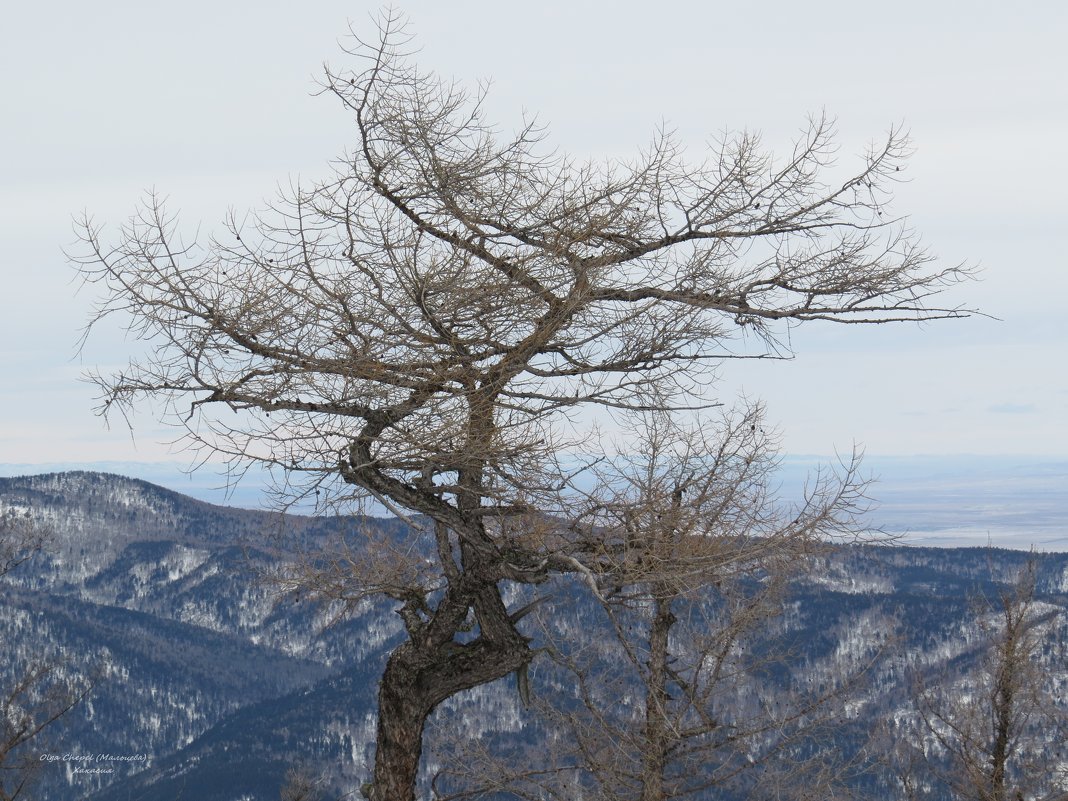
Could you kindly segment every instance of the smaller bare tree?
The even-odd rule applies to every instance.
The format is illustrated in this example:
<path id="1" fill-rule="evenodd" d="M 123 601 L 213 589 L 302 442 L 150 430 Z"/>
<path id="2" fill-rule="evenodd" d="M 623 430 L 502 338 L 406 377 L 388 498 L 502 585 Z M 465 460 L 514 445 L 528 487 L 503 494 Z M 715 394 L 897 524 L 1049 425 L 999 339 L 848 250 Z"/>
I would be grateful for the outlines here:
<path id="1" fill-rule="evenodd" d="M 280 801 L 317 801 L 321 800 L 320 788 L 321 782 L 300 766 L 291 767 L 286 773 L 283 786 L 280 791 Z"/>
<path id="2" fill-rule="evenodd" d="M 359 789 L 353 789 L 346 792 L 339 791 L 331 779 L 328 771 L 324 770 L 322 765 L 318 767 L 299 760 L 287 768 L 279 794 L 279 801 L 346 801 L 366 797 Z"/>
<path id="3" fill-rule="evenodd" d="M 981 654 L 977 669 L 956 681 L 918 682 L 916 705 L 919 727 L 914 741 L 900 744 L 903 768 L 898 771 L 909 798 L 923 798 L 926 791 L 948 790 L 953 798 L 972 801 L 1011 801 L 1052 798 L 1068 789 L 1068 772 L 1051 751 L 1068 740 L 1068 710 L 1057 703 L 1049 671 L 1039 662 L 1045 643 L 1058 625 L 1063 630 L 1066 624 L 1064 610 L 1036 600 L 1036 565 L 1032 559 L 1020 573 L 1013 585 L 998 592 L 993 600 L 982 598 L 978 601 L 976 617 Z"/>
<path id="4" fill-rule="evenodd" d="M 585 798 L 645 801 L 706 798 L 716 791 L 760 792 L 774 784 L 781 795 L 785 787 L 818 788 L 827 799 L 841 768 L 813 743 L 826 741 L 825 725 L 839 723 L 839 699 L 858 677 L 852 674 L 817 692 L 802 691 L 781 679 L 786 649 L 775 646 L 789 583 L 829 541 L 860 537 L 859 516 L 867 505 L 856 457 L 846 465 L 842 476 L 819 475 L 793 507 L 777 501 L 773 480 L 777 465 L 775 436 L 766 429 L 760 406 L 748 406 L 732 414 L 686 426 L 667 411 L 640 416 L 624 436 L 619 454 L 604 454 L 595 469 L 596 486 L 576 489 L 576 508 L 570 523 L 571 551 L 582 564 L 604 618 L 600 625 L 573 624 L 574 615 L 543 616 L 543 635 L 558 671 L 555 683 L 575 690 L 534 699 L 550 730 L 536 761 L 508 766 L 481 749 L 468 747 L 463 758 L 447 760 L 446 772 L 458 780 L 438 783 L 465 787 L 452 797 L 466 797 L 503 789 L 522 798 L 563 798 L 576 786 L 585 787 Z"/>

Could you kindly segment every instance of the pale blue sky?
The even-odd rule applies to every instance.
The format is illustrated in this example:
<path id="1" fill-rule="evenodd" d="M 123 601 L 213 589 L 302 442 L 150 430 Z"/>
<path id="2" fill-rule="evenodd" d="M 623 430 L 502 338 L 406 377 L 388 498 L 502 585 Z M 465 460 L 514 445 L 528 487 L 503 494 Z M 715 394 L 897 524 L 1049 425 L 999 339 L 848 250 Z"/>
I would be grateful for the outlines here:
<path id="1" fill-rule="evenodd" d="M 404 5 L 422 49 L 421 65 L 464 80 L 492 79 L 489 114 L 508 130 L 526 109 L 548 124 L 554 144 L 583 156 L 628 155 L 666 120 L 697 155 L 704 140 L 727 127 L 761 129 L 769 143 L 787 142 L 812 112 L 825 111 L 839 120 L 843 160 L 899 122 L 911 130 L 916 151 L 895 209 L 908 214 L 928 245 L 948 262 L 968 262 L 983 267 L 984 281 L 956 288 L 947 301 L 981 308 L 995 317 L 916 327 L 818 327 L 796 333 L 794 362 L 732 365 L 724 374 L 723 395 L 764 397 L 791 453 L 832 453 L 860 442 L 870 455 L 954 453 L 1068 455 L 1068 372 L 1062 367 L 1068 339 L 1068 271 L 1065 260 L 1068 117 L 1068 14 L 1060 2 L 919 2 L 610 3 L 552 2 L 514 4 L 418 0 Z M 336 44 L 348 21 L 367 33 L 375 3 L 194 2 L 175 4 L 129 2 L 25 4 L 6 10 L 0 43 L 4 125 L 0 131 L 0 335 L 0 463 L 53 463 L 98 460 L 173 461 L 163 431 L 146 415 L 134 434 L 104 425 L 90 414 L 92 390 L 76 380 L 84 366 L 119 364 L 139 346 L 107 332 L 91 340 L 80 360 L 74 346 L 93 296 L 76 288 L 61 249 L 72 241 L 70 217 L 84 209 L 118 225 L 145 190 L 155 186 L 187 220 L 213 229 L 229 208 L 255 207 L 282 181 L 321 174 L 352 138 L 346 115 L 329 98 L 310 96 L 322 61 L 343 59 Z"/>

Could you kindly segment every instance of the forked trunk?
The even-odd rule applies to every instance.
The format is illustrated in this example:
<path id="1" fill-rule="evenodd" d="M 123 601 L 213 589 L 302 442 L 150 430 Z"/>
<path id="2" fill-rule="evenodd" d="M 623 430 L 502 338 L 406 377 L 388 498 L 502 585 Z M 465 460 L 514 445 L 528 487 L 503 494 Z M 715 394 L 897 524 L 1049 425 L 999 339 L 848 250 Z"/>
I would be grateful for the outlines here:
<path id="1" fill-rule="evenodd" d="M 388 661 L 380 684 L 374 780 L 370 795 L 371 801 L 414 801 L 422 748 L 422 737 L 426 722 L 438 704 L 460 692 L 497 680 L 524 667 L 533 657 L 526 640 L 516 631 L 496 593 L 496 586 L 484 586 L 474 604 L 483 623 L 481 636 L 471 642 L 461 643 L 448 639 L 409 640 L 395 650 Z"/>

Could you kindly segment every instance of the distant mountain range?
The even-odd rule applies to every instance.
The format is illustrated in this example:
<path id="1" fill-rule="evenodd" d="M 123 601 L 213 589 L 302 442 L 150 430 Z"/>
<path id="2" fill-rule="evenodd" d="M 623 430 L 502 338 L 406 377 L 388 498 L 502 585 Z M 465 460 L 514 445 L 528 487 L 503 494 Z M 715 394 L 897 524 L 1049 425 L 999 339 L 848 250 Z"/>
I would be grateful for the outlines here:
<path id="1" fill-rule="evenodd" d="M 0 688 L 33 659 L 55 660 L 71 675 L 96 676 L 93 692 L 36 746 L 45 765 L 34 798 L 50 801 L 84 798 L 94 801 L 276 801 L 288 767 L 299 764 L 323 778 L 327 793 L 351 792 L 367 779 L 373 742 L 376 683 L 389 648 L 402 636 L 399 619 L 386 604 L 364 604 L 356 615 L 330 625 L 333 612 L 281 594 L 264 576 L 296 547 L 370 530 L 383 537 L 412 536 L 400 522 L 391 519 L 309 518 L 211 505 L 136 479 L 89 471 L 0 478 L 0 509 L 25 513 L 48 526 L 54 537 L 44 553 L 0 581 Z M 818 570 L 795 583 L 783 629 L 800 648 L 786 669 L 792 681 L 833 671 L 845 648 L 869 649 L 873 621 L 896 619 L 899 655 L 879 669 L 855 707 L 860 722 L 895 714 L 907 705 L 908 676 L 919 664 L 932 671 L 967 663 L 973 594 L 1003 586 L 1029 558 L 1020 550 L 840 547 L 823 556 Z M 490 734 L 504 749 L 536 734 L 510 680 L 449 701 L 439 715 L 473 733 Z M 1068 642 L 1068 553 L 1037 556 L 1038 593 L 1060 621 L 1052 630 L 1046 669 L 1068 676 L 1064 642 Z M 554 613 L 580 620 L 588 635 L 596 637 L 598 608 L 565 581 L 552 589 Z M 104 761 L 110 773 L 76 773 L 78 755 L 145 757 Z M 431 771 L 435 757 L 432 743 L 426 760 Z"/>
<path id="2" fill-rule="evenodd" d="M 864 458 L 863 472 L 875 480 L 869 493 L 876 503 L 868 524 L 904 539 L 908 544 L 944 547 L 992 546 L 1025 550 L 1068 551 L 1068 460 L 1048 457 L 947 455 L 941 456 L 890 456 L 871 454 Z M 0 476 L 79 471 L 115 473 L 139 478 L 210 503 L 252 509 L 264 509 L 265 488 L 271 484 L 268 474 L 251 472 L 238 481 L 228 480 L 220 468 L 209 464 L 192 473 L 181 463 L 115 462 L 88 462 L 76 464 L 33 465 L 0 463 Z M 797 495 L 813 470 L 835 464 L 834 457 L 786 456 L 778 476 L 785 495 Z"/>

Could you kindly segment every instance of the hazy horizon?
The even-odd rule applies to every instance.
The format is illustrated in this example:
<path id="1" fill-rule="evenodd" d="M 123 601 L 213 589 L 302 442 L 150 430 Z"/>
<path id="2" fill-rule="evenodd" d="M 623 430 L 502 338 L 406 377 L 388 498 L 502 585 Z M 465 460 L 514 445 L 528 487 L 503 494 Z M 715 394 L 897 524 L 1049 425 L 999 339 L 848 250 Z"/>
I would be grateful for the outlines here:
<path id="1" fill-rule="evenodd" d="M 1068 551 L 1068 492 L 1068 460 L 1037 456 L 870 456 L 865 458 L 863 474 L 874 479 L 869 493 L 875 505 L 865 522 L 908 545 L 942 547 L 994 546 L 1021 550 Z M 266 509 L 265 482 L 252 474 L 227 489 L 223 475 L 207 467 L 185 473 L 186 464 L 175 462 L 102 462 L 26 464 L 0 463 L 0 476 L 7 477 L 79 470 L 111 473 L 141 479 L 210 503 L 256 509 Z M 795 497 L 812 469 L 833 464 L 833 456 L 787 455 L 775 479 L 784 497 Z"/>

